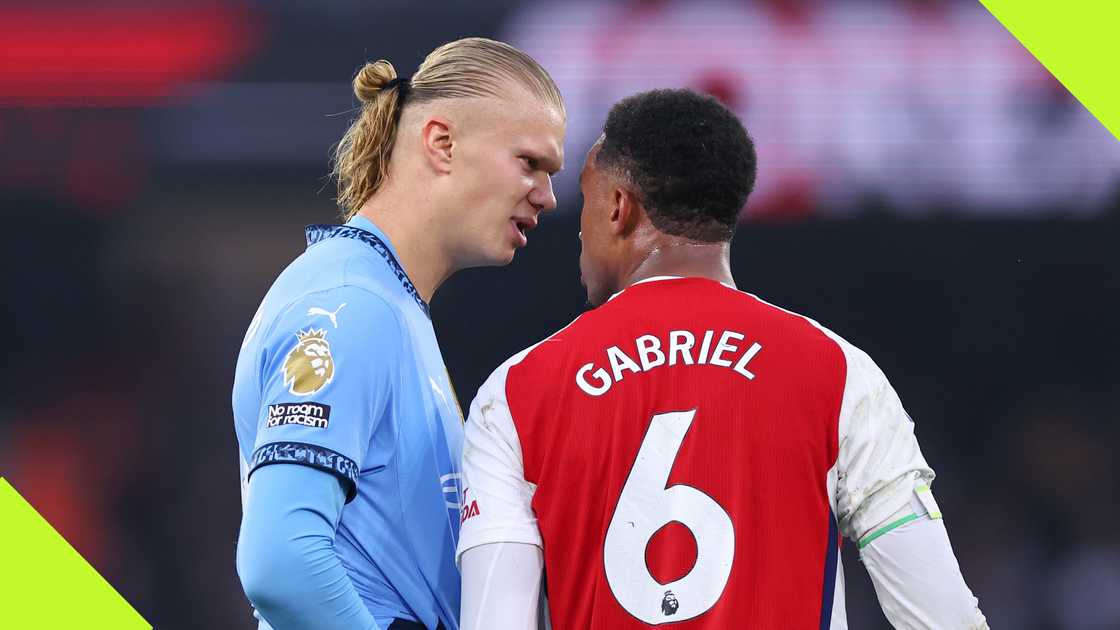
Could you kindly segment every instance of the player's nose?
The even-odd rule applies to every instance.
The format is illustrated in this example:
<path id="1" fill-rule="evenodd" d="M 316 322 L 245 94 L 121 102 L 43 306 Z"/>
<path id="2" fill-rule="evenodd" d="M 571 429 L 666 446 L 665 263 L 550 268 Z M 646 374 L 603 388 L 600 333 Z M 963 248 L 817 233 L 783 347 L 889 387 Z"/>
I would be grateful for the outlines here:
<path id="1" fill-rule="evenodd" d="M 553 189 L 551 176 L 543 173 L 542 177 L 530 192 L 529 201 L 539 212 L 543 212 L 553 210 L 557 205 L 557 200 Z"/>

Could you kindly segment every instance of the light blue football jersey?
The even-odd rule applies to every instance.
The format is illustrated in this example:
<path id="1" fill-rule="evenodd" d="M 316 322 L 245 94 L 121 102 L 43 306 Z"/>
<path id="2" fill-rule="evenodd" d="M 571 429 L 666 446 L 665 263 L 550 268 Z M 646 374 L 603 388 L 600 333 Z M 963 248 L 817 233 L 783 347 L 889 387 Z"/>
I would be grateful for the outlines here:
<path id="1" fill-rule="evenodd" d="M 390 242 L 372 222 L 358 216 L 344 225 L 320 225 L 307 227 L 308 249 L 284 270 L 268 292 L 247 331 L 238 359 L 233 395 L 235 425 L 240 453 L 243 498 L 254 470 L 277 463 L 306 465 L 329 472 L 340 478 L 347 496 L 334 546 L 360 596 L 375 618 L 411 618 L 434 630 L 441 621 L 447 630 L 458 628 L 460 580 L 454 559 L 459 527 L 459 465 L 462 442 L 462 416 L 439 349 L 427 307 L 400 265 Z"/>

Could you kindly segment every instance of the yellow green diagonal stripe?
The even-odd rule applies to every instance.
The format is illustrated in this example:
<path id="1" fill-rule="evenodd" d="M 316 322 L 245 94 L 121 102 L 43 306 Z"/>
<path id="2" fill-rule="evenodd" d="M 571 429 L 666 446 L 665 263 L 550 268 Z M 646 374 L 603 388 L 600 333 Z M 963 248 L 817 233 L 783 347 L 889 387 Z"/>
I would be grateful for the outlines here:
<path id="1" fill-rule="evenodd" d="M 39 630 L 80 628 L 124 630 L 142 629 L 150 630 L 151 626 L 34 510 L 5 479 L 0 478 L 0 599 L 0 628 Z"/>
<path id="2" fill-rule="evenodd" d="M 980 0 L 983 4 L 1009 32 L 1051 72 L 1113 135 L 1120 139 L 1120 81 L 1116 80 L 1116 68 L 1120 61 L 1120 44 L 1115 32 L 1120 20 L 1120 3 L 1115 0 L 1072 0 L 1068 2 L 1054 2 L 1035 0 Z"/>

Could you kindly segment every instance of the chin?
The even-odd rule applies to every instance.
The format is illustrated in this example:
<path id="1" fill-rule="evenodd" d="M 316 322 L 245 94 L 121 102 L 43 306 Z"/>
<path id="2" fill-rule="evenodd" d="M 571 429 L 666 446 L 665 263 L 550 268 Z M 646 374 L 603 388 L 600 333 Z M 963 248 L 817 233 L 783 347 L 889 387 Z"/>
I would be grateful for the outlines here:
<path id="1" fill-rule="evenodd" d="M 486 248 L 478 248 L 467 258 L 467 262 L 460 267 L 460 269 L 471 268 L 504 266 L 510 264 L 513 260 L 517 249 L 508 245 L 497 245 Z"/>
<path id="2" fill-rule="evenodd" d="M 487 259 L 484 265 L 487 266 L 504 266 L 509 264 L 514 260 L 517 249 L 510 247 L 503 250 L 492 252 L 486 257 Z"/>

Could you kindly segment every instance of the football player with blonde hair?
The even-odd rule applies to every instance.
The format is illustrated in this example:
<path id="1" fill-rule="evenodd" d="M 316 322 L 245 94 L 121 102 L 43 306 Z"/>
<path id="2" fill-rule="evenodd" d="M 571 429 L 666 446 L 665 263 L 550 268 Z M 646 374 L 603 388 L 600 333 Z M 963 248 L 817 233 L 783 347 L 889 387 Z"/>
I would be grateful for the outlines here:
<path id="1" fill-rule="evenodd" d="M 459 578 L 454 559 L 458 535 L 462 418 L 432 327 L 428 303 L 441 284 L 460 268 L 509 264 L 542 213 L 556 207 L 550 177 L 561 167 L 565 114 L 562 98 L 548 73 L 530 57 L 508 45 L 481 37 L 453 41 L 432 51 L 412 77 L 399 76 L 388 60 L 365 64 L 352 83 L 361 110 L 335 150 L 334 167 L 344 225 L 314 225 L 307 229 L 308 248 L 275 281 L 249 326 L 238 361 L 233 396 L 235 424 L 239 444 L 244 509 L 237 553 L 238 574 L 263 628 L 445 628 L 458 629 Z"/>

